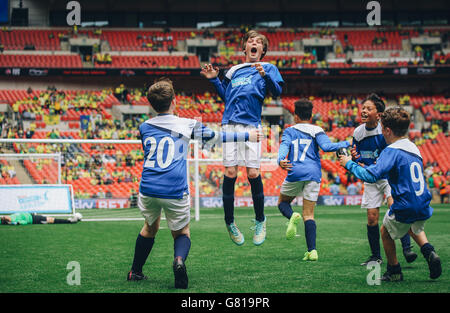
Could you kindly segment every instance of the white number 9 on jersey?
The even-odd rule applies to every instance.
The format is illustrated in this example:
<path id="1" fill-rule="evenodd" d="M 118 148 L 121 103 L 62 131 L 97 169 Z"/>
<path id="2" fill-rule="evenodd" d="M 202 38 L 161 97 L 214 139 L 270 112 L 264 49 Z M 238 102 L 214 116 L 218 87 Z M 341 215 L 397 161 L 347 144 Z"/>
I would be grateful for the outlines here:
<path id="1" fill-rule="evenodd" d="M 411 178 L 414 183 L 419 183 L 419 190 L 415 190 L 416 195 L 419 196 L 423 194 L 424 190 L 425 183 L 424 178 L 420 164 L 417 162 L 412 162 L 410 168 L 410 170 Z M 417 170 L 417 176 L 416 173 L 416 168 Z"/>
<path id="2" fill-rule="evenodd" d="M 158 144 L 154 137 L 148 137 L 144 142 L 144 146 L 147 146 L 148 143 L 150 143 L 150 149 L 146 160 L 143 167 L 149 168 L 148 167 L 152 168 L 156 165 L 154 160 L 151 160 L 156 150 L 156 162 L 159 168 L 163 169 L 168 167 L 172 162 L 174 157 L 175 147 L 175 143 L 171 137 L 163 137 Z M 168 144 L 168 148 L 166 158 L 164 161 L 164 149 L 167 142 Z"/>

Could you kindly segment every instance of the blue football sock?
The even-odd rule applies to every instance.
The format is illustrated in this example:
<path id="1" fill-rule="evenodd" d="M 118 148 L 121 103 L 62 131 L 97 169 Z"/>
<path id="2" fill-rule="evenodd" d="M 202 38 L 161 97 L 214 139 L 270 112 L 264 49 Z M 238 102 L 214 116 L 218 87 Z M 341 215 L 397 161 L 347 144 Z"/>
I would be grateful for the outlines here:
<path id="1" fill-rule="evenodd" d="M 174 258 L 181 256 L 183 261 L 185 261 L 186 260 L 190 250 L 191 245 L 191 241 L 189 237 L 186 235 L 179 235 L 174 241 Z"/>
<path id="2" fill-rule="evenodd" d="M 372 255 L 381 259 L 380 245 L 380 241 L 379 239 L 380 235 L 379 230 L 379 224 L 372 226 L 367 225 L 367 233 L 369 244 L 371 251 Z"/>
<path id="3" fill-rule="evenodd" d="M 409 250 L 411 247 L 411 243 L 410 236 L 408 233 L 404 235 L 400 240 L 402 245 L 402 249 L 405 250 Z"/>
<path id="4" fill-rule="evenodd" d="M 136 273 L 141 273 L 142 271 L 143 266 L 147 260 L 148 256 L 152 249 L 154 242 L 155 238 L 148 238 L 144 237 L 139 234 L 136 240 L 134 257 L 132 267 L 132 271 Z"/>
<path id="5" fill-rule="evenodd" d="M 224 208 L 225 220 L 226 224 L 231 224 L 234 220 L 234 194 L 235 184 L 237 177 L 232 178 L 225 176 L 224 177 L 222 189 L 223 193 L 223 204 Z"/>
<path id="6" fill-rule="evenodd" d="M 309 252 L 316 249 L 316 224 L 314 220 L 307 220 L 304 222 L 305 230 L 305 235 L 308 251 Z"/>
<path id="7" fill-rule="evenodd" d="M 395 264 L 397 265 L 391 265 L 387 264 L 387 271 L 390 273 L 395 274 L 399 274 L 403 271 L 401 271 L 401 267 L 399 263 Z"/>
<path id="8" fill-rule="evenodd" d="M 426 260 L 428 260 L 431 252 L 434 251 L 434 247 L 429 243 L 424 244 L 421 248 L 421 251 Z"/>
<path id="9" fill-rule="evenodd" d="M 288 219 L 290 219 L 293 213 L 292 207 L 291 207 L 290 203 L 286 202 L 280 202 L 278 206 L 279 209 L 283 216 L 284 216 Z"/>
<path id="10" fill-rule="evenodd" d="M 257 177 L 252 179 L 250 178 L 248 179 L 250 183 L 253 202 L 255 215 L 255 219 L 260 222 L 263 222 L 265 218 L 264 215 L 264 193 L 261 175 Z"/>

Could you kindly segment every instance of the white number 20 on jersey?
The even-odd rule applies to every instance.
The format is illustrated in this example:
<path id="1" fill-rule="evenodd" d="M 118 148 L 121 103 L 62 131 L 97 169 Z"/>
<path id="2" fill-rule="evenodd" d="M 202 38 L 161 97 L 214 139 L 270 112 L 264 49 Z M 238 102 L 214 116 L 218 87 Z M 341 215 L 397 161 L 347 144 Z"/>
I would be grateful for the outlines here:
<path id="1" fill-rule="evenodd" d="M 156 151 L 156 161 L 158 166 L 163 169 L 168 167 L 172 162 L 174 157 L 175 147 L 175 143 L 171 137 L 163 137 L 158 144 L 154 137 L 148 137 L 144 142 L 144 147 L 150 142 L 150 149 L 147 158 L 143 166 L 147 168 L 149 167 L 151 168 L 155 167 L 155 161 L 151 159 Z M 168 143 L 168 148 L 166 157 L 165 161 L 163 155 L 166 143 Z"/>
<path id="2" fill-rule="evenodd" d="M 419 190 L 415 190 L 416 195 L 419 196 L 423 194 L 424 190 L 425 183 L 424 178 L 420 164 L 417 162 L 412 162 L 410 168 L 410 170 L 411 178 L 414 183 L 419 183 Z M 417 176 L 416 173 L 416 169 L 417 171 Z"/>

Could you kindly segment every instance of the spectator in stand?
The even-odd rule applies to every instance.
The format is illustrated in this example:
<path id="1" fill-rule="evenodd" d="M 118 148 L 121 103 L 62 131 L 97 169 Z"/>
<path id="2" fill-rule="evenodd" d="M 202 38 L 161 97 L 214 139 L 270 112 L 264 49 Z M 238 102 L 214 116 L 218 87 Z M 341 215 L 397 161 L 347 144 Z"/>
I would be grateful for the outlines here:
<path id="1" fill-rule="evenodd" d="M 358 193 L 358 191 L 356 185 L 354 183 L 350 183 L 347 187 L 347 194 L 350 195 L 357 195 Z"/>
<path id="2" fill-rule="evenodd" d="M 340 189 L 338 184 L 336 184 L 335 180 L 330 181 L 332 182 L 330 186 L 329 187 L 330 193 L 333 195 L 339 195 L 340 193 Z"/>
<path id="3" fill-rule="evenodd" d="M 97 193 L 97 197 L 101 199 L 105 198 L 106 194 L 104 192 L 102 188 L 101 187 Z"/>
<path id="4" fill-rule="evenodd" d="M 112 192 L 108 189 L 106 193 L 105 192 L 105 196 L 108 200 L 109 199 L 113 198 L 113 196 Z"/>
<path id="5" fill-rule="evenodd" d="M 31 139 L 34 133 L 33 131 L 32 131 L 28 128 L 27 128 L 25 133 L 25 137 L 28 139 Z"/>
<path id="6" fill-rule="evenodd" d="M 416 45 L 414 48 L 415 56 L 417 57 L 421 57 L 422 55 L 423 50 L 421 46 L 420 45 Z"/>

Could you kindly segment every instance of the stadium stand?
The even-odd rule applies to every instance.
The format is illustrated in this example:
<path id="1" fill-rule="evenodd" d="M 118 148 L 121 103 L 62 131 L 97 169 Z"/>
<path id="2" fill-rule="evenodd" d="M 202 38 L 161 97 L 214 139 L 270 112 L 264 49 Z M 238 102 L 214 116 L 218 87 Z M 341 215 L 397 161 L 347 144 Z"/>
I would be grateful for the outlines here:
<path id="1" fill-rule="evenodd" d="M 28 67 L 32 66 L 78 68 L 93 66 L 97 68 L 198 68 L 200 63 L 199 58 L 194 55 L 172 55 L 171 52 L 186 52 L 185 42 L 188 39 L 214 39 L 218 41 L 218 52 L 211 62 L 225 66 L 238 63 L 244 58 L 240 55 L 241 36 L 243 29 L 203 30 L 156 29 L 152 30 L 130 30 L 86 29 L 75 31 L 71 28 L 41 29 L 28 30 L 13 28 L 0 29 L 0 42 L 5 52 L 14 52 L 13 56 L 6 54 L 0 57 L 0 66 Z M 449 33 L 447 28 L 393 28 L 373 29 L 352 29 L 269 29 L 261 31 L 269 40 L 269 53 L 264 61 L 271 62 L 282 68 L 310 68 L 323 67 L 338 68 L 361 67 L 414 66 L 431 63 L 442 66 L 449 65 L 449 53 L 442 51 L 431 55 L 430 50 L 414 45 L 404 43 L 420 36 L 430 38 L 438 38 Z M 58 55 L 52 56 L 36 54 L 20 54 L 19 51 L 29 50 L 42 51 L 65 51 L 69 48 L 63 45 L 71 38 L 90 38 L 99 39 L 101 44 L 95 47 L 94 56 L 84 59 L 90 64 L 83 64 L 80 55 Z M 300 48 L 303 39 L 331 39 L 334 43 L 332 52 L 319 60 L 315 49 Z M 147 55 L 138 53 L 159 52 L 165 55 Z M 123 52 L 134 52 L 139 54 L 133 55 L 119 55 Z"/>
<path id="2" fill-rule="evenodd" d="M 193 55 L 177 56 L 149 56 L 141 55 L 125 56 L 121 56 L 111 55 L 111 63 L 101 63 L 95 62 L 95 67 L 100 68 L 200 68 L 200 63 L 198 57 Z"/>
<path id="3" fill-rule="evenodd" d="M 7 28 L 9 27 L 0 29 L 0 41 L 4 46 L 4 50 L 24 50 L 26 46 L 27 46 L 33 50 L 61 50 L 60 42 L 60 38 L 68 34 L 67 28 L 64 30 L 60 29 L 50 30 L 42 30 Z"/>
<path id="4" fill-rule="evenodd" d="M 81 59 L 79 55 L 46 55 L 26 54 L 22 55 L 18 54 L 0 54 L 0 67 L 33 67 L 56 68 L 82 68 L 82 63 Z"/>

